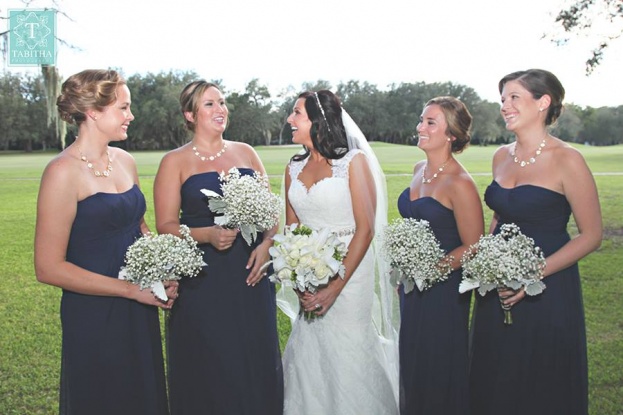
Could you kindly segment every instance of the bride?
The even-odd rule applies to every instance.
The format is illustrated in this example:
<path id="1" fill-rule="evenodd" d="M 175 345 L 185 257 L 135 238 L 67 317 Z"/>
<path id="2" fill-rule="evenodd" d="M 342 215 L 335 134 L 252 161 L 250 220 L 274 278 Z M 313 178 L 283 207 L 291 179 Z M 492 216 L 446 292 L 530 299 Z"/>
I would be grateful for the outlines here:
<path id="1" fill-rule="evenodd" d="M 279 294 L 278 302 L 283 311 L 293 319 L 293 328 L 284 353 L 285 414 L 305 414 L 366 415 L 398 414 L 397 395 L 397 354 L 396 331 L 391 318 L 391 301 L 395 293 L 388 285 L 383 270 L 378 268 L 385 263 L 376 259 L 374 236 L 387 221 L 387 205 L 384 177 L 375 155 L 357 126 L 341 107 L 339 99 L 329 90 L 301 93 L 288 120 L 293 132 L 293 142 L 304 146 L 305 151 L 292 157 L 285 174 L 286 224 L 301 223 L 314 229 L 329 228 L 348 246 L 348 253 L 344 260 L 346 271 L 344 278 L 336 277 L 326 286 L 313 293 L 294 292 L 291 288 L 283 288 Z M 305 318 L 303 311 L 314 314 L 313 318 Z"/>

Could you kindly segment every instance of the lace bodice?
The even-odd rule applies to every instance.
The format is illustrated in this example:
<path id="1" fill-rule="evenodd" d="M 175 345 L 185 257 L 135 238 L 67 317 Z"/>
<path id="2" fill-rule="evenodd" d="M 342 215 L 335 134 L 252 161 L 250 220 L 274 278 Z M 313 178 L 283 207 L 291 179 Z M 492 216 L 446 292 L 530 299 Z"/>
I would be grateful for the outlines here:
<path id="1" fill-rule="evenodd" d="M 359 150 L 350 150 L 342 159 L 332 160 L 332 176 L 322 179 L 314 184 L 308 189 L 298 178 L 309 158 L 299 161 L 290 161 L 289 168 L 291 183 L 288 193 L 288 198 L 300 222 L 312 228 L 329 228 L 337 232 L 344 232 L 353 231 L 355 227 L 355 222 L 349 185 L 349 166 L 353 157 L 363 152 Z"/>

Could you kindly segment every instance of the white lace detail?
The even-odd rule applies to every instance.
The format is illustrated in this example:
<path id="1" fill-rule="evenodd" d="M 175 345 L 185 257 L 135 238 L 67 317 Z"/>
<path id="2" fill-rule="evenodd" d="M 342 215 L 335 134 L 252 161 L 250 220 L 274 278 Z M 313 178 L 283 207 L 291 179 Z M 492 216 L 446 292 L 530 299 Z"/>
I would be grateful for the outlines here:
<path id="1" fill-rule="evenodd" d="M 355 149 L 351 150 L 340 159 L 332 160 L 332 177 L 336 177 L 349 179 L 349 175 L 348 175 L 350 163 L 355 155 L 363 153 L 363 150 Z M 291 161 L 289 167 L 290 177 L 292 180 L 296 180 L 307 163 L 310 157 L 306 157 L 305 159 L 298 161 Z"/>
<path id="2" fill-rule="evenodd" d="M 371 247 L 327 313 L 323 317 L 307 321 L 299 317 L 294 321 L 291 334 L 283 354 L 285 391 L 284 415 L 312 414 L 369 415 L 398 415 L 397 390 L 393 368 L 388 362 L 386 348 L 373 323 L 373 312 L 379 306 L 375 296 L 375 252 Z M 364 152 L 354 148 L 341 159 L 333 160 L 332 176 L 319 180 L 308 189 L 298 178 L 308 159 L 290 163 L 291 183 L 288 192 L 288 200 L 301 223 L 316 229 L 327 228 L 339 234 L 339 238 L 348 244 L 354 235 L 355 223 L 348 177 L 349 164 L 354 156 Z"/>

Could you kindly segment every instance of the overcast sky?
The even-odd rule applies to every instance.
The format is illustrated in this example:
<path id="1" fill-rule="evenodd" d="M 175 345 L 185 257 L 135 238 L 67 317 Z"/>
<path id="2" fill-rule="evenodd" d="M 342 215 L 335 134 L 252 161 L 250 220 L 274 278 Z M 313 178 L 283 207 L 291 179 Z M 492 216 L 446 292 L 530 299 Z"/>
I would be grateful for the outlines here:
<path id="1" fill-rule="evenodd" d="M 427 1 L 407 0 L 225 0 L 221 1 L 181 0 L 170 1 L 110 0 L 99 2 L 83 0 L 58 0 L 59 6 L 74 22 L 58 15 L 57 36 L 84 50 L 77 52 L 60 45 L 57 63 L 63 78 L 86 68 L 122 68 L 126 76 L 172 70 L 194 71 L 206 79 L 220 79 L 228 90 L 242 91 L 250 80 L 257 78 L 275 94 L 291 85 L 298 91 L 302 83 L 325 79 L 334 85 L 351 80 L 367 81 L 382 89 L 393 83 L 410 82 L 454 82 L 472 87 L 484 99 L 498 103 L 497 81 L 508 72 L 536 67 L 550 70 L 560 78 L 567 92 L 566 102 L 591 107 L 623 105 L 619 76 L 623 71 L 623 38 L 608 50 L 601 66 L 590 77 L 585 76 L 585 63 L 595 39 L 573 39 L 569 45 L 560 47 L 541 37 L 554 29 L 554 16 L 566 0 L 431 0 Z M 8 9 L 23 7 L 19 0 L 1 0 L 0 13 L 6 18 Z M 30 7 L 50 4 L 49 0 L 35 0 Z M 593 30 L 596 35 L 610 29 L 594 26 Z M 28 68 L 8 67 L 11 72 L 23 72 Z"/>

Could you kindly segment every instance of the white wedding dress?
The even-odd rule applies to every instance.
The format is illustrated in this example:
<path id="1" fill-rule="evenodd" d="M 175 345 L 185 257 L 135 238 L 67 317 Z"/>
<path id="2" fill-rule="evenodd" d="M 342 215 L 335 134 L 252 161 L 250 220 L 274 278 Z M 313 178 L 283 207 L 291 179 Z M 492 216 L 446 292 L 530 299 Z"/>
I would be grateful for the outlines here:
<path id="1" fill-rule="evenodd" d="M 374 290 L 374 256 L 371 248 L 367 253 L 330 309 L 323 317 L 307 320 L 300 315 L 295 320 L 283 357 L 285 392 L 285 415 L 371 415 L 398 414 L 396 381 L 386 359 L 387 348 L 382 346 L 382 337 L 377 333 L 372 318 Z M 347 245 L 352 238 L 355 227 L 348 177 L 349 162 L 362 150 L 351 150 L 341 159 L 333 161 L 332 176 L 317 182 L 309 190 L 297 177 L 309 159 L 290 163 L 291 184 L 288 194 L 289 201 L 301 223 L 316 229 L 327 227 L 336 232 Z"/>

